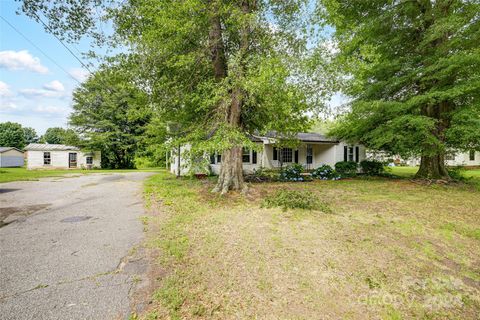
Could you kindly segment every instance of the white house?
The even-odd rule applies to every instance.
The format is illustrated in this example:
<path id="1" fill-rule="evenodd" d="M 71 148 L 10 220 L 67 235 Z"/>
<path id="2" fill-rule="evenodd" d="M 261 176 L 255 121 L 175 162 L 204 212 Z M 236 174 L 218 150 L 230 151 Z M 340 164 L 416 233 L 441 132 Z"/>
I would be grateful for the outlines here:
<path id="1" fill-rule="evenodd" d="M 298 133 L 297 138 L 300 143 L 298 147 L 294 148 L 279 148 L 275 146 L 278 142 L 275 134 L 271 133 L 264 136 L 250 136 L 251 141 L 261 146 L 259 151 L 248 149 L 243 149 L 243 168 L 245 173 L 250 173 L 261 168 L 265 168 L 269 169 L 278 168 L 294 163 L 302 164 L 306 170 L 314 169 L 324 164 L 327 164 L 333 167 L 338 161 L 352 161 L 359 162 L 365 159 L 365 147 L 362 145 L 353 145 L 315 133 Z M 181 154 L 190 149 L 187 145 L 172 151 L 170 171 L 177 175 L 185 175 L 189 173 L 191 167 Z M 221 166 L 221 154 L 210 154 L 210 169 L 215 174 L 219 174 Z"/>
<path id="2" fill-rule="evenodd" d="M 0 167 L 20 167 L 24 165 L 24 153 L 20 150 L 16 148 L 12 147 L 0 147 Z"/>
<path id="3" fill-rule="evenodd" d="M 446 161 L 446 165 L 451 166 L 464 166 L 469 167 L 476 166 L 480 166 L 480 152 L 473 150 L 468 151 L 470 152 L 457 152 L 451 153 L 446 155 L 445 159 Z"/>
<path id="4" fill-rule="evenodd" d="M 480 152 L 474 150 L 470 150 L 469 152 L 452 151 L 448 152 L 445 156 L 445 164 L 448 166 L 456 166 L 475 167 L 480 166 Z M 389 159 L 392 159 L 395 164 L 404 164 L 410 166 L 420 166 L 420 157 L 413 157 L 408 159 L 404 159 L 397 155 L 389 155 L 385 152 L 381 151 L 367 151 L 367 158 L 385 162 Z"/>
<path id="5" fill-rule="evenodd" d="M 28 145 L 25 149 L 27 152 L 27 169 L 68 169 L 83 168 L 88 169 L 101 167 L 101 155 L 100 151 L 86 152 L 81 151 L 80 148 L 73 146 L 69 146 L 58 144 L 43 144 L 33 143 Z"/>

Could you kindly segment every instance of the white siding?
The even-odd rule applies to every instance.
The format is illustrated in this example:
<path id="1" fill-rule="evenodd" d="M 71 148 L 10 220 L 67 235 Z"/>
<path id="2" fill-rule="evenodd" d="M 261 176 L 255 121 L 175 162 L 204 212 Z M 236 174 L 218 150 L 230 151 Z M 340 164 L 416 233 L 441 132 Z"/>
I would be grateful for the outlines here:
<path id="1" fill-rule="evenodd" d="M 85 153 L 81 151 L 73 151 L 69 150 L 63 151 L 38 151 L 28 150 L 27 153 L 27 169 L 69 169 L 69 153 L 77 153 L 77 169 L 87 168 L 86 160 L 87 156 L 93 155 L 93 167 L 101 167 L 101 155 L 100 151 L 96 151 L 93 153 Z M 50 165 L 44 165 L 44 152 L 50 152 L 51 161 Z"/>
<path id="2" fill-rule="evenodd" d="M 480 166 L 480 152 L 476 151 L 474 156 L 474 160 L 470 160 L 470 153 L 468 152 L 455 154 L 455 159 L 453 160 L 446 160 L 446 164 L 449 166 Z"/>
<path id="3" fill-rule="evenodd" d="M 24 165 L 24 157 L 23 153 L 17 150 L 13 149 L 12 149 L 1 153 L 0 154 L 0 167 L 20 167 Z"/>

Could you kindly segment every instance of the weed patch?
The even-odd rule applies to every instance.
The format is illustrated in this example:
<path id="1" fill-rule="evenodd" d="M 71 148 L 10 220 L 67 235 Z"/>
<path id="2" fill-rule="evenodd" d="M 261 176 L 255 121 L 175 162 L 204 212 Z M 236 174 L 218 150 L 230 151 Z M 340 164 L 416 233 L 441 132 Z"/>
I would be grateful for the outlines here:
<path id="1" fill-rule="evenodd" d="M 312 192 L 308 191 L 286 190 L 280 190 L 272 194 L 267 196 L 262 202 L 261 207 L 268 208 L 280 207 L 284 211 L 291 209 L 317 210 L 326 213 L 331 213 L 332 211 L 328 205 L 328 204 L 318 199 L 318 196 Z"/>

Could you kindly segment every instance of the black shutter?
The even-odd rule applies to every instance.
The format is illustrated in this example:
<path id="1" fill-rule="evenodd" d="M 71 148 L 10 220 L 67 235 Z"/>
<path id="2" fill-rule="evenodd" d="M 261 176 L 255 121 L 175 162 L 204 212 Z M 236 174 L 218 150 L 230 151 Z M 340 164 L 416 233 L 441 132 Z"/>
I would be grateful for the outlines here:
<path id="1" fill-rule="evenodd" d="M 215 164 L 215 155 L 213 152 L 210 156 L 210 164 Z"/>
<path id="2" fill-rule="evenodd" d="M 221 159 L 222 155 L 221 154 L 217 154 L 217 163 L 221 163 Z"/>
<path id="3" fill-rule="evenodd" d="M 298 150 L 295 150 L 295 155 L 294 156 L 295 158 L 294 159 L 295 163 L 298 163 L 299 161 L 299 155 Z"/>
<path id="4" fill-rule="evenodd" d="M 257 152 L 254 150 L 252 150 L 252 164 L 256 164 L 257 162 Z"/>
<path id="5" fill-rule="evenodd" d="M 273 160 L 278 160 L 278 156 L 277 149 L 276 147 L 273 147 Z"/>
<path id="6" fill-rule="evenodd" d="M 344 146 L 344 161 L 348 161 L 348 147 L 346 146 Z"/>
<path id="7" fill-rule="evenodd" d="M 359 148 L 357 145 L 355 148 L 355 157 L 357 164 L 359 161 Z"/>

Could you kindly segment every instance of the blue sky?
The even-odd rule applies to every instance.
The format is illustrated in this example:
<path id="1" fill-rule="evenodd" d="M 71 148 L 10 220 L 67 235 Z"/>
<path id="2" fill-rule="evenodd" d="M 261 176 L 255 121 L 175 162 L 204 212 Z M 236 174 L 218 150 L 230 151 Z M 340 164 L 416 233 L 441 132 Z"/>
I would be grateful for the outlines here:
<path id="1" fill-rule="evenodd" d="M 11 121 L 20 123 L 24 126 L 33 127 L 40 136 L 47 128 L 57 126 L 66 127 L 72 103 L 71 94 L 74 88 L 85 79 L 88 73 L 75 58 L 61 44 L 54 36 L 44 31 L 42 26 L 24 15 L 15 14 L 20 4 L 12 0 L 0 0 L 0 15 L 9 22 L 35 44 L 40 50 L 26 40 L 9 26 L 6 22 L 0 19 L 0 122 Z M 81 56 L 76 50 L 83 52 L 89 49 L 87 43 L 74 46 L 69 44 L 68 45 L 76 55 Z M 54 60 L 62 69 L 50 60 Z M 45 56 L 41 51 L 46 53 L 50 59 Z"/>

